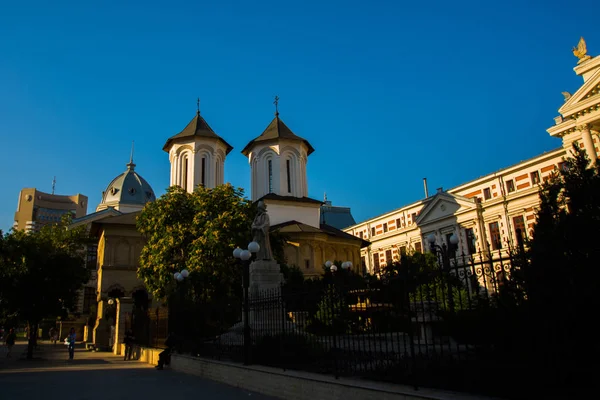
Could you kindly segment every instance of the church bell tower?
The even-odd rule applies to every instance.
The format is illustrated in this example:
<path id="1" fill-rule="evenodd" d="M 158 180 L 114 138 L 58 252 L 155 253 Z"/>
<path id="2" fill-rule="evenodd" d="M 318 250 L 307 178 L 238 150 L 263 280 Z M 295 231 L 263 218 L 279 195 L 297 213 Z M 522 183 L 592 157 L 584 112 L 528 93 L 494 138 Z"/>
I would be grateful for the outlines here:
<path id="1" fill-rule="evenodd" d="M 226 156 L 234 148 L 216 134 L 201 115 L 198 98 L 198 106 L 196 115 L 181 132 L 169 138 L 162 149 L 168 153 L 171 166 L 170 185 L 178 185 L 190 193 L 199 185 L 209 188 L 213 188 L 224 183 L 224 164 Z"/>
<path id="2" fill-rule="evenodd" d="M 308 141 L 294 134 L 279 117 L 278 106 L 279 97 L 275 97 L 274 103 L 276 108 L 275 117 L 261 135 L 249 142 L 242 151 L 249 161 L 251 168 L 251 195 L 253 202 L 271 193 L 279 196 L 303 198 L 308 196 L 307 178 L 306 171 L 307 158 L 314 150 Z"/>

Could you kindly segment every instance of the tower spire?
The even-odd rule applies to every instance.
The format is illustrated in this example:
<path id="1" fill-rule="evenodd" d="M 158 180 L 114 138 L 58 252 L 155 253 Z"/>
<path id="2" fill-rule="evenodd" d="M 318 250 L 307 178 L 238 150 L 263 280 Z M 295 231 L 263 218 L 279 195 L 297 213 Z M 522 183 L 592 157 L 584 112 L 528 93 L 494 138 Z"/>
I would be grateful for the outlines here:
<path id="1" fill-rule="evenodd" d="M 200 100 L 198 96 L 197 101 L 197 114 L 199 117 L 200 113 Z"/>
<path id="2" fill-rule="evenodd" d="M 56 194 L 55 193 L 56 177 L 56 176 L 53 177 L 52 186 L 52 195 Z"/>
<path id="3" fill-rule="evenodd" d="M 133 170 L 135 166 L 134 162 L 133 164 L 134 146 L 134 141 L 132 141 L 132 145 L 131 150 L 129 163 L 127 165 L 128 169 Z"/>
<path id="4" fill-rule="evenodd" d="M 278 117 L 279 115 L 278 108 L 279 98 L 276 94 L 273 104 L 275 105 L 276 112 L 275 110 L 275 116 Z"/>

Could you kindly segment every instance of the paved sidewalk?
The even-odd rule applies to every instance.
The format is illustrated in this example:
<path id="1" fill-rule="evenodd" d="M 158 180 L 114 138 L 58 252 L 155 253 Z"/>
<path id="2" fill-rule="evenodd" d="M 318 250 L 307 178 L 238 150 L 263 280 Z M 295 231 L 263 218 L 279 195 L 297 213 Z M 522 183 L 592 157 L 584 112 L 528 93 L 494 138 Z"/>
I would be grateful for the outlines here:
<path id="1" fill-rule="evenodd" d="M 150 365 L 135 361 L 125 361 L 121 358 L 105 352 L 88 352 L 80 345 L 76 350 L 74 360 L 69 361 L 66 346 L 59 344 L 55 346 L 42 343 L 33 360 L 25 360 L 26 343 L 19 341 L 13 350 L 13 358 L 7 360 L 5 352 L 0 352 L 0 398 L 5 399 L 31 400 L 35 399 L 52 400 L 99 400 L 164 399 L 171 400 L 193 398 L 216 399 L 243 399 L 272 400 L 273 398 L 166 369 L 159 372 Z"/>

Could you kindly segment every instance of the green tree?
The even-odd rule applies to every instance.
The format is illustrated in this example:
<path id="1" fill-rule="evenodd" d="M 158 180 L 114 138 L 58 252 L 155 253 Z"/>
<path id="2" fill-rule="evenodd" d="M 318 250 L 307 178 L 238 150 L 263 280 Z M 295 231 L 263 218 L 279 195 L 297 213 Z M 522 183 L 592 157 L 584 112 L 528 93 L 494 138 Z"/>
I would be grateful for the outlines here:
<path id="1" fill-rule="evenodd" d="M 67 231 L 70 218 L 66 218 L 59 224 L 45 226 L 38 232 L 12 231 L 8 234 L 0 235 L 0 297 L 3 314 L 13 316 L 16 320 L 28 323 L 30 335 L 28 350 L 28 358 L 32 357 L 33 348 L 35 344 L 38 325 L 43 318 L 64 315 L 76 305 L 78 290 L 89 280 L 89 272 L 85 267 L 82 249 L 89 239 L 84 227 Z"/>
<path id="2" fill-rule="evenodd" d="M 228 184 L 209 189 L 199 186 L 191 194 L 176 186 L 170 187 L 165 195 L 155 201 L 146 205 L 137 221 L 138 229 L 147 241 L 141 253 L 138 275 L 144 282 L 149 291 L 156 297 L 166 299 L 174 285 L 173 273 L 186 269 L 191 273 L 189 279 L 195 295 L 205 300 L 227 296 L 239 291 L 241 284 L 241 271 L 231 252 L 238 246 L 245 249 L 251 239 L 251 225 L 256 211 L 252 203 L 243 196 L 243 191 Z"/>
<path id="3" fill-rule="evenodd" d="M 600 353 L 597 343 L 588 347 L 582 337 L 596 331 L 594 317 L 600 306 L 600 269 L 597 264 L 600 257 L 600 242 L 596 236 L 600 225 L 600 168 L 598 164 L 591 165 L 584 151 L 573 145 L 573 156 L 565 160 L 563 168 L 558 171 L 540 188 L 540 207 L 537 213 L 532 240 L 528 244 L 528 262 L 521 265 L 517 277 L 526 294 L 528 331 L 535 335 L 540 353 L 546 354 L 548 348 L 554 348 L 552 355 L 554 360 L 562 360 L 555 368 L 566 376 L 570 373 L 575 375 L 580 372 L 576 368 L 566 372 L 564 368 L 586 364 L 585 358 L 592 359 Z"/>

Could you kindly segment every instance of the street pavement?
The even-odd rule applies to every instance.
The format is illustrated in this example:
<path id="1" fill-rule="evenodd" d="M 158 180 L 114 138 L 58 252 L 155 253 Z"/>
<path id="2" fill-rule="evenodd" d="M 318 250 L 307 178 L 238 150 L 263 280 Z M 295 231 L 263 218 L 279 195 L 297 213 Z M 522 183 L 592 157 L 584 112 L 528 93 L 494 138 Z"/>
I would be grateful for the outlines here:
<path id="1" fill-rule="evenodd" d="M 88 352 L 80 345 L 76 350 L 74 360 L 69 361 L 66 346 L 60 343 L 54 345 L 46 343 L 40 345 L 32 360 L 25 360 L 26 342 L 18 342 L 13 349 L 13 358 L 7 358 L 5 347 L 0 352 L 0 399 L 40 400 L 103 400 L 138 399 L 145 400 L 162 399 L 171 400 L 195 398 L 223 400 L 228 399 L 275 400 L 270 397 L 170 370 L 166 367 L 163 371 L 156 370 L 153 366 L 136 361 L 123 361 L 122 357 L 103 352 Z"/>

